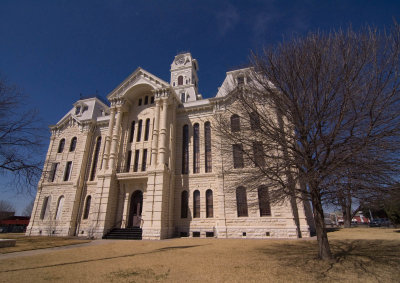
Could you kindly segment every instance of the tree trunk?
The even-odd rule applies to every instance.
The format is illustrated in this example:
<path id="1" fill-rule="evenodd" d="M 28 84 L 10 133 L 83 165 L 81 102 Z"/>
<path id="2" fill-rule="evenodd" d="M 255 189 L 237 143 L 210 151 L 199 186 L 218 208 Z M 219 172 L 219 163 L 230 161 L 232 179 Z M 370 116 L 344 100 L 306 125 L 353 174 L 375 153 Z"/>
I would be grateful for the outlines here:
<path id="1" fill-rule="evenodd" d="M 318 192 L 314 188 L 310 188 L 311 192 L 312 203 L 313 207 L 314 219 L 316 231 L 318 246 L 318 254 L 320 259 L 326 260 L 330 260 L 333 258 L 332 256 L 326 230 L 324 220 L 324 214 L 322 206 L 321 199 Z"/>
<path id="2" fill-rule="evenodd" d="M 352 203 L 351 198 L 350 191 L 347 191 L 347 194 L 344 200 L 343 199 L 342 209 L 344 225 L 344 228 L 349 228 L 351 227 L 352 215 L 351 209 Z"/>
<path id="3" fill-rule="evenodd" d="M 350 228 L 351 226 L 352 215 L 351 210 L 351 204 L 350 206 L 347 202 L 345 206 L 342 206 L 343 218 L 344 224 L 344 228 Z"/>

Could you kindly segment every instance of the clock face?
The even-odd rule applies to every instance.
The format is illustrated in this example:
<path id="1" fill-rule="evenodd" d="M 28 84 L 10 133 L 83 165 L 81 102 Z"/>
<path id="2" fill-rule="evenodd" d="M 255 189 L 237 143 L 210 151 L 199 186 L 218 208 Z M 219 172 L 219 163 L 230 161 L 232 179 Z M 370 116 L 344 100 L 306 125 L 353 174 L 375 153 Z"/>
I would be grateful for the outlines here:
<path id="1" fill-rule="evenodd" d="M 184 63 L 184 57 L 183 56 L 178 58 L 177 58 L 175 62 L 176 62 L 177 65 L 180 65 Z"/>

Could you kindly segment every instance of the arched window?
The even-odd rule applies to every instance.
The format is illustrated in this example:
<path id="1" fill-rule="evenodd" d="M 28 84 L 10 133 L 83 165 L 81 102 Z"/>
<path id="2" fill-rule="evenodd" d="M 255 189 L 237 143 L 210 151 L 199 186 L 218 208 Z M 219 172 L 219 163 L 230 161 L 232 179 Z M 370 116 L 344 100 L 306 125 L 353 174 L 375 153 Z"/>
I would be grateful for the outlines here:
<path id="1" fill-rule="evenodd" d="M 48 215 L 50 207 L 51 198 L 50 196 L 46 196 L 43 201 L 42 208 L 40 216 L 40 219 L 43 220 Z"/>
<path id="2" fill-rule="evenodd" d="M 130 149 L 127 153 L 127 157 L 126 162 L 125 172 L 129 172 L 131 163 L 132 152 Z"/>
<path id="3" fill-rule="evenodd" d="M 197 189 L 193 194 L 193 218 L 200 218 L 200 193 Z"/>
<path id="4" fill-rule="evenodd" d="M 188 214 L 188 193 L 187 191 L 183 191 L 181 195 L 181 218 L 187 218 Z"/>
<path id="5" fill-rule="evenodd" d="M 57 220 L 59 220 L 61 217 L 62 211 L 64 200 L 65 199 L 64 196 L 60 196 L 59 200 L 58 200 L 56 212 L 54 219 Z"/>
<path id="6" fill-rule="evenodd" d="M 142 120 L 139 120 L 138 125 L 137 141 L 138 143 L 141 139 L 142 127 Z"/>
<path id="7" fill-rule="evenodd" d="M 206 121 L 204 125 L 204 129 L 205 147 L 205 172 L 212 172 L 212 163 L 211 144 L 211 129 L 210 122 Z"/>
<path id="8" fill-rule="evenodd" d="M 231 121 L 231 130 L 232 132 L 236 132 L 240 131 L 240 118 L 237 114 L 233 114 L 230 119 Z"/>
<path id="9" fill-rule="evenodd" d="M 145 135 L 144 140 L 147 141 L 148 141 L 149 136 L 150 124 L 150 119 L 148 119 L 150 118 L 146 119 L 145 131 Z"/>
<path id="10" fill-rule="evenodd" d="M 270 203 L 269 197 L 268 188 L 264 186 L 262 186 L 258 188 L 258 196 L 259 204 L 260 216 L 271 216 L 271 212 Z"/>
<path id="11" fill-rule="evenodd" d="M 199 148 L 200 150 L 199 141 L 199 124 L 197 123 L 195 123 L 193 127 L 193 173 L 199 173 L 200 167 L 200 155 Z"/>
<path id="12" fill-rule="evenodd" d="M 183 76 L 179 76 L 178 79 L 178 85 L 183 85 Z"/>
<path id="13" fill-rule="evenodd" d="M 260 129 L 260 121 L 259 114 L 256 112 L 251 112 L 249 116 L 250 116 L 250 125 L 252 130 Z"/>
<path id="14" fill-rule="evenodd" d="M 183 129 L 182 146 L 182 174 L 188 174 L 189 153 L 189 130 L 188 125 L 184 125 Z"/>
<path id="15" fill-rule="evenodd" d="M 64 138 L 60 140 L 58 149 L 58 153 L 62 153 L 65 145 L 65 140 Z"/>
<path id="16" fill-rule="evenodd" d="M 245 188 L 241 186 L 236 189 L 236 195 L 237 209 L 237 213 L 238 217 L 246 217 L 248 216 L 247 197 L 246 192 L 246 188 Z"/>
<path id="17" fill-rule="evenodd" d="M 129 142 L 133 142 L 134 137 L 135 125 L 135 121 L 132 121 L 130 131 Z"/>
<path id="18" fill-rule="evenodd" d="M 90 210 L 91 200 L 91 196 L 89 196 L 91 195 L 87 196 L 85 206 L 84 212 L 83 219 L 88 219 Z"/>
<path id="19" fill-rule="evenodd" d="M 211 189 L 208 189 L 206 192 L 206 217 L 208 218 L 212 218 L 213 216 L 213 193 Z"/>
<path id="20" fill-rule="evenodd" d="M 95 149 L 92 165 L 92 168 L 90 176 L 90 181 L 93 181 L 96 175 L 96 172 L 98 160 L 100 149 L 101 143 L 101 139 L 100 135 L 97 139 Z"/>
<path id="21" fill-rule="evenodd" d="M 69 151 L 72 152 L 75 150 L 77 142 L 77 138 L 75 137 L 74 136 L 71 140 L 70 147 Z"/>

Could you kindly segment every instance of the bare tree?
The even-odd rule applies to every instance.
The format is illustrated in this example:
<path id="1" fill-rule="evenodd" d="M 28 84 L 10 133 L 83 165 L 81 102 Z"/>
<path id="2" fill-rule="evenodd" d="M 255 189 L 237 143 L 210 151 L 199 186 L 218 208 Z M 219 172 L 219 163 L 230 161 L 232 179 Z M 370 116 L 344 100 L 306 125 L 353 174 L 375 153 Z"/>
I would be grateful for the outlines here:
<path id="1" fill-rule="evenodd" d="M 319 258 L 328 260 L 332 257 L 324 222 L 323 203 L 335 200 L 350 193 L 351 197 L 367 194 L 382 194 L 382 189 L 394 181 L 393 173 L 398 172 L 399 166 L 400 128 L 400 69 L 400 27 L 395 23 L 391 30 L 382 32 L 369 28 L 356 32 L 351 29 L 327 33 L 311 33 L 304 37 L 299 37 L 265 49 L 261 54 L 252 54 L 247 83 L 237 85 L 233 92 L 232 102 L 216 121 L 217 131 L 220 135 L 223 152 L 227 154 L 226 160 L 238 151 L 244 156 L 242 181 L 253 185 L 269 183 L 271 200 L 277 201 L 290 200 L 295 213 L 295 198 L 311 201 L 319 249 Z M 232 114 L 238 115 L 240 120 L 240 132 L 232 131 Z M 233 167 L 239 163 L 234 155 Z"/>
<path id="2" fill-rule="evenodd" d="M 42 163 L 38 158 L 38 152 L 40 152 L 42 139 L 41 132 L 42 127 L 39 125 L 36 112 L 32 110 L 28 110 L 24 111 L 25 97 L 17 87 L 8 83 L 1 75 L 0 78 L 0 173 L 6 174 L 9 173 L 15 177 L 13 183 L 23 188 L 36 186 L 41 173 Z"/>
<path id="3" fill-rule="evenodd" d="M 22 213 L 23 216 L 31 216 L 34 204 L 34 200 L 33 200 L 28 204 L 27 204 Z"/>
<path id="4" fill-rule="evenodd" d="M 8 201 L 4 200 L 0 200 L 0 212 L 15 212 L 15 208 L 14 204 L 13 204 Z"/>

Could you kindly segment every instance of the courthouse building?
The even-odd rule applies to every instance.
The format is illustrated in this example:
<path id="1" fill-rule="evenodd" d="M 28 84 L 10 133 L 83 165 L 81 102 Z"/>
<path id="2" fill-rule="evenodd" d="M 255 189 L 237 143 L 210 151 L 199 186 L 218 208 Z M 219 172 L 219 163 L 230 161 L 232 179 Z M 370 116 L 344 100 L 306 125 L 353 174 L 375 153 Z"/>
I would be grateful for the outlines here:
<path id="1" fill-rule="evenodd" d="M 262 238 L 275 237 L 297 237 L 296 227 L 291 206 L 288 201 L 277 205 L 270 204 L 266 187 L 247 188 L 245 184 L 238 186 L 234 179 L 239 180 L 242 167 L 228 162 L 224 167 L 231 166 L 230 175 L 226 177 L 222 162 L 224 157 L 216 144 L 216 129 L 213 125 L 216 113 L 226 112 L 231 95 L 230 91 L 234 86 L 247 84 L 246 68 L 229 72 L 214 98 L 203 99 L 198 90 L 198 62 L 188 52 L 176 55 L 171 65 L 171 77 L 169 83 L 139 67 L 107 96 L 109 104 L 96 97 L 81 99 L 75 102 L 72 109 L 55 125 L 50 127 L 51 136 L 42 176 L 40 180 L 30 223 L 27 229 L 27 235 L 72 235 L 101 238 L 113 231 L 133 231 L 144 239 L 162 239 L 174 237 Z M 303 237 L 310 234 L 303 203 L 298 202 L 299 222 Z M 239 122 L 236 115 L 232 121 Z"/>

